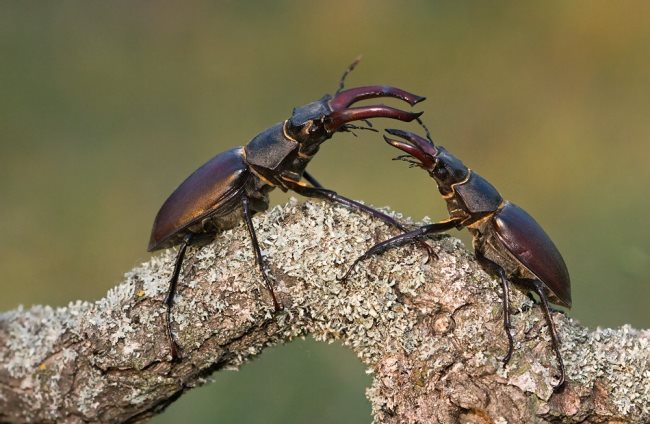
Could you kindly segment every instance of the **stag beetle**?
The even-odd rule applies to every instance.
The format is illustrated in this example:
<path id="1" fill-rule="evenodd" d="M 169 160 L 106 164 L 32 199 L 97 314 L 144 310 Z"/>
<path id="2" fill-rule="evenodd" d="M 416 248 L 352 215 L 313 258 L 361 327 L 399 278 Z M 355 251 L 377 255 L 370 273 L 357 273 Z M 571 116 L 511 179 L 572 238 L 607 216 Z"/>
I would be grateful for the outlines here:
<path id="1" fill-rule="evenodd" d="M 269 205 L 268 193 L 277 187 L 284 191 L 291 190 L 304 196 L 326 199 L 368 213 L 405 232 L 404 227 L 390 216 L 324 188 L 305 169 L 322 144 L 338 131 L 349 131 L 355 128 L 350 122 L 380 117 L 410 122 L 422 114 L 404 111 L 381 104 L 368 106 L 350 107 L 353 103 L 366 99 L 385 97 L 397 98 L 413 106 L 426 98 L 389 86 L 366 86 L 343 90 L 343 81 L 357 61 L 345 71 L 335 96 L 325 95 L 319 100 L 294 109 L 291 117 L 259 133 L 247 145 L 233 148 L 215 156 L 189 176 L 164 202 L 155 219 L 147 251 L 153 251 L 179 245 L 178 251 L 166 298 L 166 331 L 172 357 L 178 360 L 180 351 L 171 329 L 171 309 L 182 262 L 188 246 L 207 242 L 219 232 L 234 227 L 243 219 L 247 226 L 257 263 L 276 310 L 283 309 L 275 295 L 257 239 L 251 218 L 255 213 L 265 211 Z M 429 254 L 433 253 L 430 246 L 426 244 Z"/>
<path id="2" fill-rule="evenodd" d="M 503 360 L 505 366 L 511 357 L 513 350 L 513 339 L 510 331 L 509 290 L 507 279 L 539 295 L 551 336 L 553 348 L 557 359 L 560 375 L 555 388 L 562 386 L 565 380 L 565 371 L 559 347 L 559 339 L 549 311 L 548 302 L 571 308 L 570 278 L 565 262 L 555 245 L 539 224 L 523 209 L 503 199 L 496 189 L 489 182 L 466 166 L 442 147 L 434 145 L 427 131 L 428 140 L 413 133 L 389 128 L 388 133 L 406 140 L 407 142 L 383 136 L 387 143 L 407 153 L 396 158 L 426 170 L 436 182 L 440 193 L 446 201 L 450 219 L 426 225 L 376 244 L 356 260 L 341 279 L 345 280 L 358 263 L 373 255 L 413 240 L 421 240 L 431 234 L 442 232 L 453 228 L 460 229 L 466 227 L 472 235 L 475 254 L 479 262 L 486 271 L 499 277 L 502 282 L 504 326 L 508 339 L 508 351 Z"/>

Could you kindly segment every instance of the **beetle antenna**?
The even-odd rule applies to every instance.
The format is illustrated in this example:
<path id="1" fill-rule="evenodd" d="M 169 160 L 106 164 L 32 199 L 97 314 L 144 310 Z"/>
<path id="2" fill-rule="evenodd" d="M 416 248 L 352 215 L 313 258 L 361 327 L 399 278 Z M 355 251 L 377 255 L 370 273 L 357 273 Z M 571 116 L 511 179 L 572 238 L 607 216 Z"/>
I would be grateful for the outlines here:
<path id="1" fill-rule="evenodd" d="M 362 55 L 359 55 L 347 68 L 340 79 L 338 88 L 335 94 L 336 95 L 338 95 L 344 88 L 344 84 L 345 80 L 349 73 L 351 73 L 362 59 Z"/>
<path id="2" fill-rule="evenodd" d="M 417 120 L 417 121 L 420 125 L 425 131 L 426 135 L 426 137 L 433 145 L 434 143 L 428 128 L 420 118 L 419 117 L 415 119 Z"/>

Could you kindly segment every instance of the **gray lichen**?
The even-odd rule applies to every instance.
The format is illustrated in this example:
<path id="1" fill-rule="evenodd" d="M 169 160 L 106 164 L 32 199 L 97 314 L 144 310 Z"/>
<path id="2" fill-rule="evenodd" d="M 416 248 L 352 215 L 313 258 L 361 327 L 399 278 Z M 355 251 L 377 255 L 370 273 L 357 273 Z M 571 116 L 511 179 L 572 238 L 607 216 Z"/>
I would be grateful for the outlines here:
<path id="1" fill-rule="evenodd" d="M 189 249 L 173 311 L 174 330 L 185 355 L 180 363 L 171 363 L 164 333 L 164 300 L 175 254 L 171 249 L 126 273 L 123 282 L 96 303 L 76 302 L 57 310 L 44 305 L 0 314 L 0 422 L 45 421 L 68 422 L 119 422 L 144 419 L 156 413 L 186 389 L 200 385 L 211 372 L 238 367 L 266 347 L 308 334 L 322 341 L 340 340 L 352 349 L 375 376 L 368 393 L 376 422 L 542 422 L 558 420 L 572 422 L 620 419 L 635 422 L 649 422 L 648 392 L 650 385 L 648 332 L 628 328 L 590 331 L 560 313 L 553 314 L 562 337 L 569 382 L 563 393 L 552 393 L 556 365 L 541 312 L 520 291 L 513 292 L 515 355 L 505 370 L 499 362 L 505 351 L 498 283 L 485 274 L 459 240 L 444 235 L 431 241 L 439 258 L 428 262 L 425 252 L 416 245 L 404 246 L 362 263 L 346 283 L 338 280 L 352 260 L 370 245 L 397 233 L 381 222 L 341 207 L 319 202 L 298 203 L 294 200 L 255 217 L 254 223 L 285 311 L 276 313 L 260 279 L 247 233 L 243 225 L 223 233 L 211 245 Z"/>

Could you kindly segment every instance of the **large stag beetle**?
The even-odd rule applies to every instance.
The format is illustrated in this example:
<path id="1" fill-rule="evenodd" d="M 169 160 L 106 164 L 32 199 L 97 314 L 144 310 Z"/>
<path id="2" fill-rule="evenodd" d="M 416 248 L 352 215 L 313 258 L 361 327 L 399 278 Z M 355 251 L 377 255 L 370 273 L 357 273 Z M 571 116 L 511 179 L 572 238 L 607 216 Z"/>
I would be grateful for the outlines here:
<path id="1" fill-rule="evenodd" d="M 508 351 L 503 359 L 504 365 L 510 360 L 513 350 L 513 339 L 511 333 L 508 279 L 534 292 L 539 296 L 550 332 L 560 374 L 556 387 L 562 386 L 565 380 L 565 371 L 559 347 L 559 338 L 549 311 L 549 302 L 571 308 L 570 278 L 565 262 L 553 242 L 541 227 L 526 211 L 503 199 L 496 189 L 489 182 L 466 166 L 442 147 L 434 145 L 427 131 L 427 139 L 406 131 L 388 129 L 388 133 L 406 140 L 402 141 L 384 136 L 386 142 L 407 153 L 395 159 L 406 161 L 425 170 L 436 182 L 440 193 L 447 204 L 449 219 L 423 226 L 374 245 L 364 254 L 355 260 L 342 279 L 346 279 L 357 264 L 373 255 L 414 240 L 421 240 L 432 234 L 455 228 L 467 228 L 472 235 L 475 254 L 483 268 L 500 278 L 503 290 L 503 304 L 504 328 L 508 338 Z"/>
<path id="2" fill-rule="evenodd" d="M 179 245 L 178 251 L 166 298 L 166 328 L 172 359 L 180 358 L 180 351 L 172 332 L 171 310 L 183 259 L 188 246 L 208 242 L 219 232 L 236 226 L 243 218 L 249 232 L 257 263 L 276 310 L 283 309 L 273 290 L 251 218 L 257 212 L 265 211 L 269 206 L 268 193 L 276 187 L 284 191 L 291 190 L 304 196 L 326 199 L 370 214 L 397 228 L 407 230 L 390 216 L 324 188 L 304 169 L 318 151 L 321 144 L 338 131 L 348 131 L 355 128 L 350 122 L 375 118 L 389 118 L 407 122 L 416 119 L 421 113 L 407 112 L 381 104 L 355 107 L 350 105 L 365 99 L 388 97 L 399 98 L 412 106 L 425 99 L 395 87 L 374 85 L 343 90 L 343 81 L 357 61 L 344 73 L 335 96 L 325 95 L 319 100 L 294 109 L 291 117 L 259 133 L 247 145 L 233 148 L 215 156 L 189 176 L 165 201 L 155 218 L 148 249 L 152 251 Z M 430 246 L 424 244 L 431 255 Z"/>

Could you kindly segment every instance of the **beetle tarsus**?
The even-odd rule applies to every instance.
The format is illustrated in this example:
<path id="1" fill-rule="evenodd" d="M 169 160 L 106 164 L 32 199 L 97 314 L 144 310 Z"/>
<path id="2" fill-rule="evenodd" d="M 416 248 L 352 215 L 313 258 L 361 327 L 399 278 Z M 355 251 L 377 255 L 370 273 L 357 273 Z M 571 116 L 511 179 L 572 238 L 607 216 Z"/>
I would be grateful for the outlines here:
<path id="1" fill-rule="evenodd" d="M 480 252 L 476 250 L 475 255 L 477 260 L 485 270 L 494 273 L 500 279 L 502 287 L 502 303 L 503 325 L 508 341 L 508 348 L 505 356 L 501 360 L 504 368 L 507 366 L 512 356 L 514 349 L 514 340 L 511 331 L 512 330 L 510 308 L 510 292 L 506 273 L 504 269 L 494 262 L 488 259 Z"/>
<path id="2" fill-rule="evenodd" d="M 512 330 L 510 308 L 510 296 L 509 287 L 505 272 L 502 267 L 495 264 L 497 268 L 497 272 L 500 278 L 502 285 L 503 297 L 502 295 L 503 307 L 503 325 L 508 341 L 508 349 L 506 354 L 502 359 L 504 369 L 512 357 L 514 349 L 514 343 L 512 334 Z"/>
<path id="3" fill-rule="evenodd" d="M 252 221 L 252 216 L 250 208 L 250 202 L 247 196 L 242 197 L 243 214 L 252 243 L 257 263 L 263 277 L 266 286 L 271 296 L 273 302 L 274 308 L 276 312 L 283 310 L 283 307 L 278 300 L 275 294 L 272 283 L 268 275 L 264 259 L 261 252 Z"/>
<path id="4" fill-rule="evenodd" d="M 427 264 L 433 260 L 437 260 L 438 256 L 433 247 L 426 242 L 422 240 L 418 240 L 418 244 L 423 248 L 426 250 L 427 256 L 426 260 L 425 260 L 424 264 Z"/>
<path id="5" fill-rule="evenodd" d="M 325 199 L 338 203 L 350 208 L 370 214 L 370 215 L 383 221 L 389 225 L 397 228 L 404 232 L 409 230 L 392 217 L 378 210 L 361 203 L 340 195 L 334 191 L 326 189 L 321 186 L 307 187 L 299 184 L 289 183 L 289 188 L 297 193 L 307 197 L 311 197 Z M 427 262 L 432 257 L 437 257 L 433 248 L 427 242 L 420 241 L 420 245 L 427 250 L 428 257 Z M 309 177 L 304 177 L 311 183 L 313 176 L 309 175 Z M 348 269 L 347 275 L 350 273 Z"/>
<path id="6" fill-rule="evenodd" d="M 337 277 L 337 280 L 343 283 L 345 283 L 350 275 L 355 270 L 357 265 L 361 262 L 367 259 L 370 255 L 367 255 L 367 251 L 366 254 L 364 254 L 355 259 L 355 260 L 348 268 L 345 273 L 341 277 Z"/>
<path id="7" fill-rule="evenodd" d="M 457 223 L 451 220 L 449 221 L 443 221 L 438 223 L 428 224 L 417 228 L 376 244 L 369 249 L 362 255 L 357 258 L 342 277 L 338 278 L 341 281 L 345 281 L 353 270 L 360 262 L 365 260 L 374 255 L 379 254 L 389 249 L 400 246 L 412 241 L 418 241 L 423 242 L 421 239 L 431 234 L 442 232 L 455 227 Z M 430 247 L 427 243 L 426 245 Z"/>
<path id="8" fill-rule="evenodd" d="M 560 350 L 560 342 L 555 325 L 552 319 L 548 302 L 547 297 L 540 281 L 536 280 L 533 284 L 533 289 L 540 298 L 542 307 L 551 336 L 552 346 L 555 353 L 560 375 L 557 382 L 553 386 L 555 390 L 561 388 L 565 382 L 565 369 Z"/>
<path id="9" fill-rule="evenodd" d="M 190 245 L 193 235 L 189 234 L 184 237 L 177 254 L 173 271 L 170 281 L 167 294 L 165 299 L 166 311 L 166 333 L 170 350 L 172 361 L 178 361 L 181 357 L 180 348 L 175 339 L 172 329 L 172 318 L 171 314 L 177 285 L 183 261 L 187 247 Z"/>
<path id="10" fill-rule="evenodd" d="M 179 362 L 182 358 L 180 351 L 180 348 L 175 340 L 174 336 L 170 327 L 167 327 L 167 335 L 169 342 L 170 351 L 171 359 L 172 362 Z"/>

